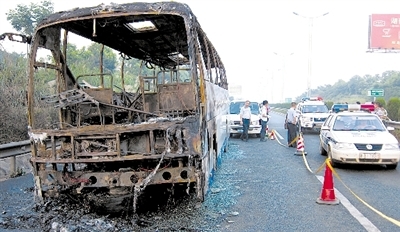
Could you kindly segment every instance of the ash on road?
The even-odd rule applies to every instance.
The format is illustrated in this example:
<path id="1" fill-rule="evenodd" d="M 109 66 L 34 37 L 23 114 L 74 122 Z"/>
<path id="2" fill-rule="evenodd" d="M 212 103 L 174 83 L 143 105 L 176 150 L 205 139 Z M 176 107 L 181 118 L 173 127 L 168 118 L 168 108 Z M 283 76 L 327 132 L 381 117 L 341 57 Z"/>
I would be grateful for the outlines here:
<path id="1" fill-rule="evenodd" d="M 91 212 L 91 209 L 83 199 L 77 199 L 71 196 L 65 196 L 59 199 L 47 202 L 43 205 L 35 204 L 32 174 L 6 180 L 0 183 L 0 231 L 120 231 L 225 231 L 235 220 L 241 212 L 232 211 L 231 207 L 237 203 L 236 199 L 242 192 L 237 184 L 239 179 L 236 175 L 241 167 L 237 165 L 244 157 L 235 142 L 231 142 L 228 152 L 223 154 L 221 163 L 215 175 L 205 202 L 201 203 L 196 200 L 193 194 L 188 195 L 184 187 L 170 188 L 148 187 L 142 195 L 137 214 L 126 212 L 116 215 L 103 214 L 102 212 Z"/>

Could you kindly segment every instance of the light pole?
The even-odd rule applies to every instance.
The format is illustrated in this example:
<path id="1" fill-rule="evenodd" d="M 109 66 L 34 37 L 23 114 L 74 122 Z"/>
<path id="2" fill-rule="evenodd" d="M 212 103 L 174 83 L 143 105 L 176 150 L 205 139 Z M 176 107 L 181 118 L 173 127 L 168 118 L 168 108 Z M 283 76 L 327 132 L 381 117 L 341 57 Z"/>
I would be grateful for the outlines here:
<path id="1" fill-rule="evenodd" d="M 320 17 L 325 16 L 330 13 L 328 12 L 327 12 L 321 15 L 312 17 L 309 17 L 301 15 L 295 12 L 292 13 L 296 15 L 307 19 L 308 19 L 309 28 L 308 49 L 308 69 L 307 88 L 307 97 L 310 97 L 312 74 L 312 38 L 313 22 L 315 18 L 319 18 Z"/>
<path id="2" fill-rule="evenodd" d="M 276 80 L 275 74 L 281 70 L 279 69 L 274 69 L 276 68 L 272 69 L 271 70 L 271 82 L 267 87 L 267 89 L 272 90 L 270 91 L 271 93 L 271 100 L 269 100 L 273 103 L 279 103 L 275 100 L 278 98 L 275 98 L 275 94 L 274 87 Z"/>
<path id="3" fill-rule="evenodd" d="M 277 99 L 274 94 L 275 94 L 274 87 L 276 81 L 275 74 L 275 73 L 280 71 L 282 69 L 270 68 L 272 69 L 267 69 L 268 75 L 267 82 L 266 86 L 262 86 L 265 87 L 266 87 L 262 92 L 266 90 L 268 90 L 269 94 L 267 100 L 269 100 L 270 103 L 280 103 L 275 100 Z"/>
<path id="4" fill-rule="evenodd" d="M 284 92 L 286 73 L 286 57 L 289 56 L 293 55 L 294 54 L 293 52 L 287 55 L 283 55 L 282 58 L 282 76 L 281 80 L 282 78 L 281 95 L 282 103 L 286 102 L 285 101 Z M 274 52 L 275 55 L 280 56 L 278 53 Z"/>

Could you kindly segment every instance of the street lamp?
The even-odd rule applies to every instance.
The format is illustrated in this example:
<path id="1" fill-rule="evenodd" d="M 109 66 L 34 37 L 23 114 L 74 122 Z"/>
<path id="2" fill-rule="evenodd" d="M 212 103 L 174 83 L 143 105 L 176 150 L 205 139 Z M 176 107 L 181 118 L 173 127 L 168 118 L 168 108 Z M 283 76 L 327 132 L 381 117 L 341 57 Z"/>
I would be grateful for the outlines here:
<path id="1" fill-rule="evenodd" d="M 271 69 L 271 83 L 266 87 L 270 90 L 271 96 L 271 100 L 269 100 L 273 103 L 278 103 L 275 98 L 275 94 L 274 87 L 276 79 L 275 76 L 276 72 L 278 72 L 282 69 Z"/>
<path id="2" fill-rule="evenodd" d="M 308 19 L 309 27 L 309 44 L 308 50 L 309 48 L 308 61 L 308 69 L 307 88 L 307 97 L 310 97 L 311 86 L 312 72 L 312 36 L 313 20 L 320 17 L 325 16 L 330 13 L 328 12 L 327 12 L 321 15 L 312 17 L 309 17 L 301 15 L 295 12 L 292 13 L 296 15 L 307 19 Z"/>
<path id="3" fill-rule="evenodd" d="M 282 82 L 281 93 L 282 103 L 286 102 L 285 101 L 284 92 L 285 83 L 286 73 L 286 57 L 289 56 L 293 55 L 294 54 L 293 52 L 287 55 L 283 55 L 282 58 L 282 72 L 283 72 L 282 76 L 281 80 L 282 78 Z M 274 52 L 275 55 L 280 56 L 278 53 Z"/>

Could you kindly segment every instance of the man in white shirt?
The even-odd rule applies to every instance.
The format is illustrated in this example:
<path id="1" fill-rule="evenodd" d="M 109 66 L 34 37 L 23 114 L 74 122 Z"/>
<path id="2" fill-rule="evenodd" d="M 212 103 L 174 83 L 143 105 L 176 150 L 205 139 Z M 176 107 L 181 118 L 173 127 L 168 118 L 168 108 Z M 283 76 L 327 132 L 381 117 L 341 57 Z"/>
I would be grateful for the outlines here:
<path id="1" fill-rule="evenodd" d="M 260 137 L 260 141 L 266 141 L 265 137 L 266 135 L 267 122 L 269 121 L 269 112 L 268 101 L 266 100 L 265 99 L 262 103 L 260 118 L 261 126 Z"/>
<path id="2" fill-rule="evenodd" d="M 250 101 L 246 99 L 245 104 L 240 110 L 240 123 L 243 127 L 243 131 L 241 136 L 240 137 L 241 140 L 245 140 L 247 143 L 248 139 L 248 132 L 250 124 L 251 118 L 251 114 Z"/>
<path id="3" fill-rule="evenodd" d="M 374 113 L 378 115 L 381 119 L 386 120 L 388 119 L 387 115 L 387 111 L 383 108 L 383 106 L 381 102 L 375 102 L 373 103 L 375 108 L 375 109 Z"/>
<path id="4" fill-rule="evenodd" d="M 297 104 L 296 102 L 292 102 L 291 104 L 291 108 L 287 111 L 286 119 L 287 121 L 288 133 L 287 137 L 288 141 L 288 146 L 291 147 L 297 147 L 297 144 L 295 140 L 293 143 L 293 141 L 297 136 L 297 125 L 296 127 L 297 121 L 297 114 L 296 109 L 295 109 Z"/>

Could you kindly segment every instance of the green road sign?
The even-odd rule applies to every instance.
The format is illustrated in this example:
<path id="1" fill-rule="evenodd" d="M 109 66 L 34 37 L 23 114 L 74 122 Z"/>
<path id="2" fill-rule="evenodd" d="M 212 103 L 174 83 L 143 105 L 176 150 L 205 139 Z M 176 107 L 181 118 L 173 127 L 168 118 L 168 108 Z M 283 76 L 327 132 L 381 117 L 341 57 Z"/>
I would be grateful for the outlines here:
<path id="1" fill-rule="evenodd" d="M 368 92 L 368 96 L 373 96 L 375 97 L 380 96 L 384 96 L 384 90 L 380 89 L 375 89 L 377 90 L 369 90 Z"/>

